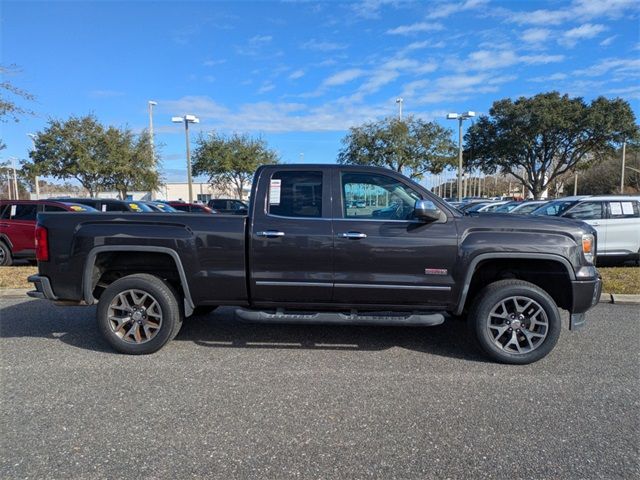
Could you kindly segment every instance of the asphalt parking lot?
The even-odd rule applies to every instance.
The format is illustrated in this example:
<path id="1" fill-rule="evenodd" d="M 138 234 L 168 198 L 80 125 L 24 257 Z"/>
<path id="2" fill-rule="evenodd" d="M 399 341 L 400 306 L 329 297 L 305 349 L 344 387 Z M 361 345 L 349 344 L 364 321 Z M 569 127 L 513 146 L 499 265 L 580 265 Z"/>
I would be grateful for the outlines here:
<path id="1" fill-rule="evenodd" d="M 96 333 L 93 308 L 52 306 L 47 301 L 0 298 L 1 403 L 0 408 L 0 478 L 387 478 L 529 478 L 637 478 L 640 474 L 640 316 L 637 306 L 599 305 L 591 312 L 587 329 L 573 334 L 565 329 L 555 350 L 543 362 L 523 367 L 488 364 L 466 337 L 463 323 L 450 322 L 431 328 L 392 328 L 252 325 L 235 322 L 229 309 L 187 321 L 177 339 L 154 356 L 136 357 L 114 354 Z"/>

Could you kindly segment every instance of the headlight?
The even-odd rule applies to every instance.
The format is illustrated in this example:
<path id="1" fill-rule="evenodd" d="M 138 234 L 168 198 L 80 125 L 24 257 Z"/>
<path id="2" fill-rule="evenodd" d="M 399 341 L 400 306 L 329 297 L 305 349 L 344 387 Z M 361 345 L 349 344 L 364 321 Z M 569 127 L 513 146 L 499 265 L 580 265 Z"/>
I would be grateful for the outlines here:
<path id="1" fill-rule="evenodd" d="M 593 263 L 595 256 L 595 240 L 594 235 L 590 234 L 584 234 L 582 237 L 582 250 L 585 258 L 588 263 Z"/>

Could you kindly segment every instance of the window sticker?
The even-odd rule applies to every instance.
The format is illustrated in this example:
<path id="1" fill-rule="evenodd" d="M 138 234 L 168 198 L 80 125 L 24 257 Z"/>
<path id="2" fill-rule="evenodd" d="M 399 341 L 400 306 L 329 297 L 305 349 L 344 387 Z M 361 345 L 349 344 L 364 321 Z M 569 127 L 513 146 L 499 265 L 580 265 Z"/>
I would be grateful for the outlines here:
<path id="1" fill-rule="evenodd" d="M 622 213 L 625 215 L 634 215 L 634 211 L 632 202 L 622 202 Z"/>
<path id="2" fill-rule="evenodd" d="M 107 205 L 105 204 L 104 203 L 101 207 L 101 211 L 104 212 L 108 211 L 107 210 Z"/>
<path id="3" fill-rule="evenodd" d="M 611 214 L 614 215 L 622 215 L 622 210 L 620 202 L 611 202 L 610 204 Z"/>
<path id="4" fill-rule="evenodd" d="M 86 209 L 80 206 L 74 205 L 73 205 L 69 208 L 73 211 L 86 211 Z"/>
<path id="5" fill-rule="evenodd" d="M 269 205 L 279 205 L 281 197 L 281 179 L 271 179 L 270 183 L 269 198 Z"/>
<path id="6" fill-rule="evenodd" d="M 141 209 L 139 205 L 135 203 L 129 203 L 129 205 L 133 211 L 137 211 L 137 212 L 141 211 Z"/>
<path id="7" fill-rule="evenodd" d="M 13 204 L 15 205 L 11 205 L 10 213 L 10 217 L 12 217 L 16 216 L 17 206 L 17 205 Z"/>

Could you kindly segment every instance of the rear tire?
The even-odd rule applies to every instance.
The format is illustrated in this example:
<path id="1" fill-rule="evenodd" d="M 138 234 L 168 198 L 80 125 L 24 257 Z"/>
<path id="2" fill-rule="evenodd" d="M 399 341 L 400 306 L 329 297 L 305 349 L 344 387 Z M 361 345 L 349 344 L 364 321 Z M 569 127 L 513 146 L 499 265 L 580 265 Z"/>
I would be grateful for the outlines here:
<path id="1" fill-rule="evenodd" d="M 154 353 L 176 336 L 182 326 L 183 314 L 178 295 L 172 287 L 156 276 L 148 274 L 134 274 L 119 279 L 110 284 L 101 295 L 97 310 L 97 321 L 100 332 L 113 348 L 121 353 L 138 355 Z"/>
<path id="2" fill-rule="evenodd" d="M 525 281 L 509 279 L 496 282 L 489 285 L 478 294 L 470 310 L 469 319 L 476 340 L 485 354 L 495 361 L 510 364 L 527 364 L 535 362 L 546 356 L 555 347 L 561 331 L 561 318 L 554 300 L 543 290 L 534 284 Z"/>
<path id="3" fill-rule="evenodd" d="M 10 266 L 13 264 L 13 260 L 10 248 L 2 241 L 0 241 L 0 266 Z"/>

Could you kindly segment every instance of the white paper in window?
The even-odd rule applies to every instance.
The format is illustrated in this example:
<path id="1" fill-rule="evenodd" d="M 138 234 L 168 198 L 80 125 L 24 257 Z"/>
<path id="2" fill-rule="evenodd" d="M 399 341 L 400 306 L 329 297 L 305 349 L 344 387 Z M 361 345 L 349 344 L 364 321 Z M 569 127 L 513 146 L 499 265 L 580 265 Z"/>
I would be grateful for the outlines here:
<path id="1" fill-rule="evenodd" d="M 105 204 L 104 203 L 101 207 L 101 211 L 104 212 L 108 211 L 107 210 L 107 205 Z"/>
<path id="2" fill-rule="evenodd" d="M 17 205 L 13 204 L 15 205 L 11 205 L 10 213 L 10 217 L 14 217 L 16 214 L 17 209 Z"/>
<path id="3" fill-rule="evenodd" d="M 633 215 L 634 213 L 633 206 L 632 202 L 622 202 L 622 213 L 625 215 Z"/>
<path id="4" fill-rule="evenodd" d="M 620 202 L 611 202 L 610 204 L 611 214 L 614 215 L 622 215 L 622 208 Z"/>
<path id="5" fill-rule="evenodd" d="M 279 205 L 281 196 L 281 179 L 271 179 L 270 185 L 269 196 L 269 205 Z"/>

